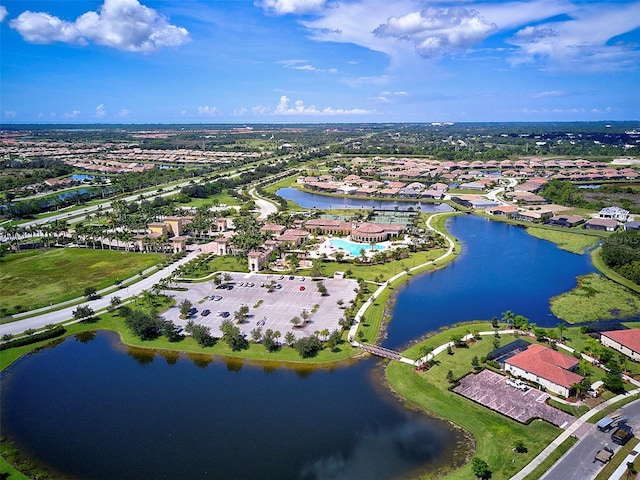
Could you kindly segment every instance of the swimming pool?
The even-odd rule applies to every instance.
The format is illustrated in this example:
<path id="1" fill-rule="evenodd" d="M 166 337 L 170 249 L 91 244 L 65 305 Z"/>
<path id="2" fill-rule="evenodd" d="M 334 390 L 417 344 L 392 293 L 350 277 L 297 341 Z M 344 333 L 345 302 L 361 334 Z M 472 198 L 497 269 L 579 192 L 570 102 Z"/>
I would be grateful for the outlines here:
<path id="1" fill-rule="evenodd" d="M 355 257 L 359 256 L 362 249 L 367 250 L 382 250 L 386 247 L 377 243 L 372 245 L 370 244 L 354 242 L 348 240 L 335 238 L 330 240 L 330 244 L 337 250 L 342 249 L 349 253 L 350 255 Z"/>

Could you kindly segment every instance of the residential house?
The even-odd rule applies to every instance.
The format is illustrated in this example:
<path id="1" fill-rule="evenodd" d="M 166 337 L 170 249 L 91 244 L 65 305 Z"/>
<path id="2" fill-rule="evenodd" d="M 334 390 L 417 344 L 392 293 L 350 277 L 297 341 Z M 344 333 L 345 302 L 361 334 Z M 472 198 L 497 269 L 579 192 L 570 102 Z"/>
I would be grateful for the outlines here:
<path id="1" fill-rule="evenodd" d="M 585 219 L 578 215 L 556 215 L 546 221 L 545 223 L 551 225 L 564 227 L 571 228 L 578 226 L 585 223 Z"/>
<path id="2" fill-rule="evenodd" d="M 585 226 L 586 229 L 596 230 L 603 231 L 612 232 L 616 230 L 618 226 L 618 220 L 609 219 L 593 218 L 586 221 Z"/>
<path id="3" fill-rule="evenodd" d="M 629 329 L 625 330 L 607 331 L 601 332 L 600 340 L 603 346 L 609 347 L 625 355 L 635 361 L 640 361 L 640 329 Z"/>
<path id="4" fill-rule="evenodd" d="M 620 222 L 626 222 L 629 215 L 629 211 L 618 207 L 613 206 L 611 207 L 606 207 L 600 210 L 597 217 L 604 219 L 614 219 Z"/>
<path id="5" fill-rule="evenodd" d="M 538 384 L 547 390 L 566 398 L 570 396 L 574 385 L 584 378 L 574 372 L 579 363 L 578 359 L 543 346 L 535 344 L 529 346 L 526 350 L 515 355 L 505 361 L 505 371 L 511 373 L 514 377 L 519 377 Z"/>
<path id="6" fill-rule="evenodd" d="M 629 221 L 624 224 L 624 230 L 627 231 L 640 231 L 640 222 L 636 221 Z"/>

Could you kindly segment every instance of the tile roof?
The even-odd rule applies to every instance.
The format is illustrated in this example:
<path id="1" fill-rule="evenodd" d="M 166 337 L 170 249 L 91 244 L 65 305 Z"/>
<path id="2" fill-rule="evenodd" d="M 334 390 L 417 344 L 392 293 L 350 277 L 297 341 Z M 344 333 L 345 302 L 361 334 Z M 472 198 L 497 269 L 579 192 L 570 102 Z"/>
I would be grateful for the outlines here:
<path id="1" fill-rule="evenodd" d="M 583 377 L 569 370 L 577 365 L 579 361 L 575 358 L 558 352 L 549 348 L 535 344 L 528 347 L 525 351 L 515 355 L 506 361 L 506 363 L 527 371 L 537 376 L 567 388 L 571 388 L 572 385 L 581 381 Z"/>
<path id="2" fill-rule="evenodd" d="M 640 329 L 631 329 L 627 330 L 608 331 L 602 332 L 601 331 L 601 335 L 605 336 L 626 347 L 636 352 L 640 352 Z"/>

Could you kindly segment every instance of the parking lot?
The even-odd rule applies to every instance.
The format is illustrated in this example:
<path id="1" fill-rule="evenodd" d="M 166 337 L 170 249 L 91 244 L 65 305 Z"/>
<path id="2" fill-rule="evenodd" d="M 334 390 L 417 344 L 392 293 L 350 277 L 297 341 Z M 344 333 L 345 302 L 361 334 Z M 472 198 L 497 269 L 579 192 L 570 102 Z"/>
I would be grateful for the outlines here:
<path id="1" fill-rule="evenodd" d="M 484 370 L 477 374 L 470 374 L 461 379 L 460 384 L 454 388 L 455 392 L 489 408 L 525 424 L 531 418 L 540 418 L 562 428 L 572 424 L 575 418 L 545 403 L 549 395 L 534 388 L 523 389 L 515 385 L 508 385 L 505 377 L 489 370 Z"/>
<path id="2" fill-rule="evenodd" d="M 168 291 L 176 300 L 176 304 L 163 315 L 166 319 L 172 320 L 178 325 L 184 327 L 189 320 L 210 327 L 212 336 L 222 336 L 220 329 L 223 319 L 222 312 L 228 312 L 228 319 L 235 323 L 234 314 L 243 304 L 249 307 L 248 319 L 238 326 L 249 338 L 251 330 L 261 326 L 263 334 L 267 329 L 281 332 L 281 342 L 290 330 L 298 339 L 326 329 L 330 332 L 340 328 L 339 322 L 345 311 L 336 303 L 342 299 L 346 308 L 355 297 L 357 285 L 356 280 L 340 279 L 322 279 L 327 291 L 327 296 L 321 296 L 316 283 L 310 277 L 269 274 L 243 273 L 231 273 L 232 280 L 223 283 L 234 288 L 218 288 L 213 281 L 201 283 L 179 283 L 178 287 L 185 288 L 189 291 Z M 188 299 L 197 311 L 186 319 L 180 319 L 179 305 L 184 299 Z M 295 327 L 290 320 L 296 316 L 302 321 L 302 310 L 309 312 L 309 317 L 304 327 Z M 269 292 L 267 287 L 272 281 L 281 287 Z M 211 312 L 206 315 L 201 314 L 206 310 Z"/>

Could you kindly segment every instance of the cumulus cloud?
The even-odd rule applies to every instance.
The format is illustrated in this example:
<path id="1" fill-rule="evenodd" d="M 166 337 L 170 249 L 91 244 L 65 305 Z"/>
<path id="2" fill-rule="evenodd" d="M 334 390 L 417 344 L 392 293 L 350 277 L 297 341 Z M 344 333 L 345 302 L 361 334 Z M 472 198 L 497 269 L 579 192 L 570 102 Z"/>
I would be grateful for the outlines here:
<path id="1" fill-rule="evenodd" d="M 252 109 L 252 113 L 255 115 L 266 115 L 270 111 L 269 107 L 263 106 L 254 106 Z"/>
<path id="2" fill-rule="evenodd" d="M 74 110 L 70 112 L 67 112 L 63 114 L 64 118 L 76 118 L 82 113 L 78 110 Z"/>
<path id="3" fill-rule="evenodd" d="M 17 112 L 13 110 L 5 110 L 3 113 L 5 118 L 9 118 L 12 119 L 17 117 Z"/>
<path id="4" fill-rule="evenodd" d="M 325 0 L 256 0 L 255 5 L 262 7 L 265 12 L 277 15 L 296 14 L 306 14 L 317 11 L 323 8 L 326 2 Z"/>
<path id="5" fill-rule="evenodd" d="M 419 53 L 427 57 L 432 57 L 457 50 L 465 50 L 497 31 L 498 27 L 494 24 L 486 22 L 477 11 L 458 7 L 453 8 L 430 8 L 417 12 L 413 12 L 400 17 L 391 17 L 372 32 L 377 36 L 395 38 L 412 42 Z"/>
<path id="6" fill-rule="evenodd" d="M 118 117 L 125 117 L 129 116 L 130 112 L 128 109 L 122 108 L 117 114 Z"/>
<path id="7" fill-rule="evenodd" d="M 99 118 L 104 118 L 107 114 L 107 112 L 103 104 L 101 104 L 96 107 L 96 117 Z"/>
<path id="8" fill-rule="evenodd" d="M 2 23 L 6 17 L 8 13 L 8 12 L 5 6 L 0 6 L 0 23 Z"/>
<path id="9" fill-rule="evenodd" d="M 319 116 L 324 115 L 329 116 L 352 115 L 357 115 L 374 113 L 375 111 L 360 109 L 337 109 L 330 107 L 328 107 L 321 109 L 316 108 L 315 105 L 305 106 L 303 100 L 298 100 L 294 102 L 293 106 L 290 105 L 290 99 L 286 96 L 281 96 L 280 100 L 274 111 L 274 114 L 279 115 L 302 115 Z"/>
<path id="10" fill-rule="evenodd" d="M 208 106 L 199 106 L 198 109 L 198 114 L 202 116 L 215 116 L 217 113 L 217 109 L 216 107 Z"/>
<path id="11" fill-rule="evenodd" d="M 20 33 L 25 41 L 38 44 L 48 44 L 58 42 L 86 45 L 92 42 L 96 44 L 131 52 L 150 53 L 162 47 L 180 46 L 189 40 L 189 33 L 185 28 L 171 25 L 166 18 L 155 10 L 142 5 L 136 0 L 105 0 L 98 12 L 87 12 L 77 18 L 72 23 L 46 13 L 26 11 L 10 22 L 11 27 Z"/>

